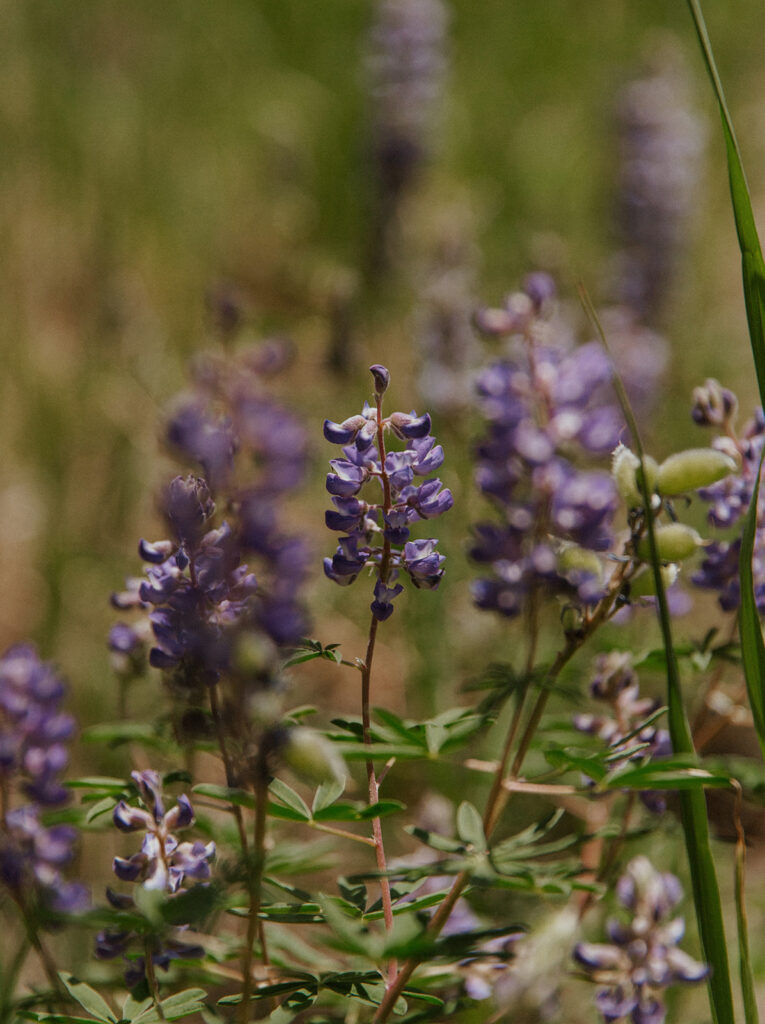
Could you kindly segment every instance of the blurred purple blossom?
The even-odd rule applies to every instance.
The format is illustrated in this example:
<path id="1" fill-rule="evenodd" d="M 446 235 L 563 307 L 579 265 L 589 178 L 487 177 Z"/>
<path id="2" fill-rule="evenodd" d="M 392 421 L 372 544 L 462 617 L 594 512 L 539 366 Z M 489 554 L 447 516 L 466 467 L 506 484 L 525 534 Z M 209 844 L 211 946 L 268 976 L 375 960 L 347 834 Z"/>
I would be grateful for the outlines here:
<path id="1" fill-rule="evenodd" d="M 529 592 L 539 585 L 572 593 L 584 604 L 595 603 L 602 592 L 602 573 L 596 559 L 569 559 L 565 566 L 558 560 L 562 545 L 603 552 L 612 544 L 611 520 L 617 505 L 616 491 L 609 473 L 577 469 L 572 458 L 606 455 L 615 447 L 623 431 L 621 415 L 604 398 L 612 374 L 608 357 L 596 341 L 572 348 L 564 331 L 556 335 L 552 311 L 554 284 L 547 275 L 537 274 L 527 277 L 523 291 L 510 295 L 502 309 L 481 311 L 475 318 L 480 331 L 508 339 L 509 356 L 488 366 L 478 377 L 478 402 L 487 427 L 477 449 L 476 483 L 498 510 L 499 521 L 478 523 L 472 553 L 475 560 L 492 566 L 492 575 L 475 583 L 474 594 L 477 605 L 511 617 L 519 613 Z"/>
<path id="2" fill-rule="evenodd" d="M 646 857 L 638 856 L 629 863 L 616 888 L 618 900 L 631 915 L 627 924 L 615 919 L 609 920 L 607 928 L 611 942 L 603 944 L 580 942 L 574 949 L 574 959 L 599 986 L 595 1002 L 605 1021 L 615 1021 L 627 1018 L 634 1024 L 662 1024 L 666 1012 L 662 999 L 663 989 L 675 984 L 699 982 L 708 976 L 710 970 L 677 947 L 684 934 L 683 918 L 668 918 L 682 897 L 681 885 L 675 876 L 657 872 Z"/>
<path id="3" fill-rule="evenodd" d="M 705 546 L 702 564 L 691 580 L 697 586 L 717 592 L 720 606 L 724 611 L 734 611 L 740 604 L 739 559 L 741 544 L 741 523 L 749 508 L 754 492 L 759 463 L 765 441 L 765 416 L 759 408 L 739 432 L 736 428 L 737 399 L 734 393 L 710 378 L 703 386 L 694 389 L 692 415 L 695 422 L 702 426 L 712 426 L 721 432 L 712 440 L 712 446 L 733 457 L 740 467 L 739 471 L 698 492 L 701 499 L 709 503 L 708 520 L 713 527 L 727 530 L 738 525 L 737 535 L 725 540 L 715 540 Z M 756 601 L 760 614 L 765 614 L 765 511 L 759 505 L 752 566 Z"/>
<path id="4" fill-rule="evenodd" d="M 67 825 L 43 826 L 40 814 L 47 808 L 59 806 L 67 800 L 68 792 L 61 783 L 61 776 L 69 761 L 68 743 L 75 733 L 74 718 L 60 709 L 66 687 L 50 663 L 42 662 L 32 646 L 17 646 L 9 649 L 0 659 L 0 783 L 4 796 L 4 816 L 0 826 L 0 882 L 26 902 L 36 898 L 47 908 L 59 912 L 74 912 L 87 906 L 87 893 L 83 886 L 65 881 L 60 871 L 73 857 L 77 831 Z M 31 803 L 13 808 L 10 804 L 15 785 Z"/>

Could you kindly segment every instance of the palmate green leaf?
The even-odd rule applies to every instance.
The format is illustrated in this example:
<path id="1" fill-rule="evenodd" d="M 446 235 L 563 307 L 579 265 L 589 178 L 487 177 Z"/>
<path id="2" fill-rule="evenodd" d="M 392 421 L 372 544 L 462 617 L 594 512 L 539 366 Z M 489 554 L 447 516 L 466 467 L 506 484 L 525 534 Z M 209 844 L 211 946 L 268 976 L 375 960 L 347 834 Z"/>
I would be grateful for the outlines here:
<path id="1" fill-rule="evenodd" d="M 165 1020 L 170 1021 L 178 1020 L 199 1013 L 203 1006 L 203 1001 L 207 995 L 204 989 L 196 988 L 182 991 L 162 1000 L 160 1004 Z M 138 1016 L 133 1019 L 133 1024 L 161 1024 L 161 1018 L 156 1007 L 151 1005 Z"/>
<path id="2" fill-rule="evenodd" d="M 82 981 L 64 971 L 59 971 L 59 977 L 67 991 L 75 1001 L 91 1014 L 97 1020 L 111 1024 L 116 1024 L 117 1018 L 109 1006 L 99 993 Z"/>
<path id="3" fill-rule="evenodd" d="M 75 789 L 92 789 L 104 793 L 110 792 L 115 796 L 120 796 L 125 790 L 127 786 L 126 780 L 112 777 L 85 777 L 68 780 L 63 784 L 68 788 Z"/>
<path id="4" fill-rule="evenodd" d="M 681 790 L 711 788 L 730 788 L 731 783 L 729 774 L 700 767 L 695 759 L 681 758 L 669 758 L 653 761 L 637 767 L 629 766 L 614 772 L 601 782 L 601 788 L 643 790 L 656 789 Z"/>
<path id="5" fill-rule="evenodd" d="M 114 746 L 130 742 L 135 742 L 145 746 L 161 750 L 169 751 L 177 749 L 177 745 L 174 740 L 160 734 L 154 723 L 128 722 L 112 722 L 99 724 L 88 727 L 82 731 L 82 738 L 88 742 L 103 743 L 108 743 Z"/>
<path id="6" fill-rule="evenodd" d="M 301 820 L 310 820 L 311 816 L 311 812 L 307 805 L 295 790 L 279 779 L 273 779 L 269 787 L 269 792 L 285 805 L 295 812 Z"/>
<path id="7" fill-rule="evenodd" d="M 471 845 L 476 851 L 484 851 L 487 844 L 481 815 L 471 803 L 464 801 L 458 807 L 456 822 L 458 835 L 465 843 Z"/>
<path id="8" fill-rule="evenodd" d="M 317 789 L 312 802 L 312 810 L 314 814 L 322 811 L 333 804 L 343 794 L 345 787 L 345 780 L 340 780 L 334 779 L 330 781 L 321 783 Z"/>
<path id="9" fill-rule="evenodd" d="M 192 787 L 192 793 L 229 804 L 233 804 L 253 809 L 255 805 L 255 800 L 253 794 L 245 790 L 216 784 L 200 783 Z"/>
<path id="10" fill-rule="evenodd" d="M 584 752 L 580 753 L 574 748 L 554 748 L 544 750 L 545 759 L 553 767 L 562 771 L 575 770 L 598 782 L 604 779 L 608 775 L 607 759 L 610 753 L 608 749 L 594 753 Z"/>
<path id="11" fill-rule="evenodd" d="M 209 884 L 197 884 L 181 892 L 177 893 L 163 904 L 161 910 L 163 920 L 169 925 L 198 924 L 213 913 L 222 903 L 220 894 L 216 886 Z"/>
<path id="12" fill-rule="evenodd" d="M 20 1019 L 38 1022 L 41 1024 L 93 1024 L 94 1017 L 85 1018 L 78 1016 L 57 1014 L 25 1010 L 22 1009 L 19 1013 Z"/>

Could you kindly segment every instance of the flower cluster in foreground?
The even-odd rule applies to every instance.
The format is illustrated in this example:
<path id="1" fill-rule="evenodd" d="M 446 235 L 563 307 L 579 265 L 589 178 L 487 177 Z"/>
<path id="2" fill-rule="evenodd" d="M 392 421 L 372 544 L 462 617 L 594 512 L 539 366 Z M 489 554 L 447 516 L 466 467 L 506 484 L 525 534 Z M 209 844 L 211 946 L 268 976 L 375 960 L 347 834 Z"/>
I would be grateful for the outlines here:
<path id="1" fill-rule="evenodd" d="M 159 774 L 152 770 L 130 773 L 144 807 L 134 807 L 121 800 L 113 812 L 114 825 L 123 832 L 145 831 L 140 851 L 127 858 L 114 857 L 113 872 L 122 881 L 139 882 L 145 890 L 163 893 L 171 898 L 186 891 L 187 880 L 202 884 L 210 878 L 210 863 L 216 852 L 215 842 L 178 842 L 174 830 L 189 828 L 194 822 L 194 813 L 190 802 L 184 794 L 179 797 L 175 807 L 165 812 Z M 125 981 L 131 989 L 143 980 L 146 970 L 146 956 L 130 956 L 128 950 L 140 939 L 136 932 L 129 931 L 102 931 L 96 938 L 96 956 L 101 959 L 112 959 L 121 955 L 126 961 Z M 168 934 L 154 936 L 149 943 L 153 964 L 166 970 L 171 960 L 178 959 L 189 960 L 201 958 L 205 953 L 201 947 L 183 941 L 183 923 L 175 921 L 178 927 Z M 115 909 L 126 910 L 135 907 L 133 896 L 118 894 L 107 888 L 107 898 Z"/>

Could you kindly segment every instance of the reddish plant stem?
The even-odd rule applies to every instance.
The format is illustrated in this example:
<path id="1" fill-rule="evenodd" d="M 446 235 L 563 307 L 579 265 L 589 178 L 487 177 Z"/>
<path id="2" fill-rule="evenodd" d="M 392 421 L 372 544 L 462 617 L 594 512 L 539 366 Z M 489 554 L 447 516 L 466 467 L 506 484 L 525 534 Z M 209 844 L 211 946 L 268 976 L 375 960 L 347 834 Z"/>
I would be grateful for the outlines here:
<path id="1" fill-rule="evenodd" d="M 366 653 L 361 672 L 362 734 L 364 743 L 371 746 L 371 674 L 379 620 L 373 614 L 370 623 Z M 380 817 L 375 817 L 372 822 L 377 868 L 383 875 L 380 879 L 381 898 L 386 931 L 391 932 L 393 927 L 393 914 L 390 882 L 384 874 L 387 868 L 381 821 Z M 390 483 L 385 467 L 386 458 L 381 397 L 377 397 L 377 440 L 381 471 L 380 477 L 383 489 L 383 517 L 390 509 L 392 504 Z M 366 763 L 369 805 L 377 804 L 379 798 L 379 788 L 373 762 L 370 758 Z M 382 554 L 379 569 L 379 579 L 386 586 L 390 573 L 391 551 L 390 541 L 384 536 Z M 396 981 L 397 969 L 396 960 L 392 959 L 388 965 L 387 988 L 391 987 Z"/>

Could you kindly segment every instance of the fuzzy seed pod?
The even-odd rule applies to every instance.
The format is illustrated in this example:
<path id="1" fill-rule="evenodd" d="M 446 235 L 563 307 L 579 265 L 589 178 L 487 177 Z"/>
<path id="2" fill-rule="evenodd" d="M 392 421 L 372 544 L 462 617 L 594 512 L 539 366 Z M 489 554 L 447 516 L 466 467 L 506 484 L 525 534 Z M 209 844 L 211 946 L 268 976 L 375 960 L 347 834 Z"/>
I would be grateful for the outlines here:
<path id="1" fill-rule="evenodd" d="M 657 483 L 659 491 L 665 495 L 675 495 L 710 486 L 737 470 L 736 462 L 727 454 L 712 448 L 698 448 L 674 453 L 662 462 L 658 470 Z"/>
<path id="2" fill-rule="evenodd" d="M 640 486 L 641 462 L 637 455 L 627 446 L 620 444 L 612 454 L 612 476 L 618 491 L 625 502 L 631 507 L 638 507 L 643 505 L 643 499 Z M 655 489 L 658 470 L 657 462 L 650 456 L 644 456 L 643 463 L 646 475 L 647 488 L 650 494 Z"/>
<path id="3" fill-rule="evenodd" d="M 693 555 L 699 546 L 703 545 L 703 540 L 696 530 L 684 524 L 678 523 L 671 523 L 666 525 L 658 526 L 655 530 L 656 545 L 659 559 L 663 562 L 679 562 Z M 646 534 L 639 542 L 637 548 L 638 557 L 644 561 L 650 561 L 651 555 L 649 538 Z"/>

